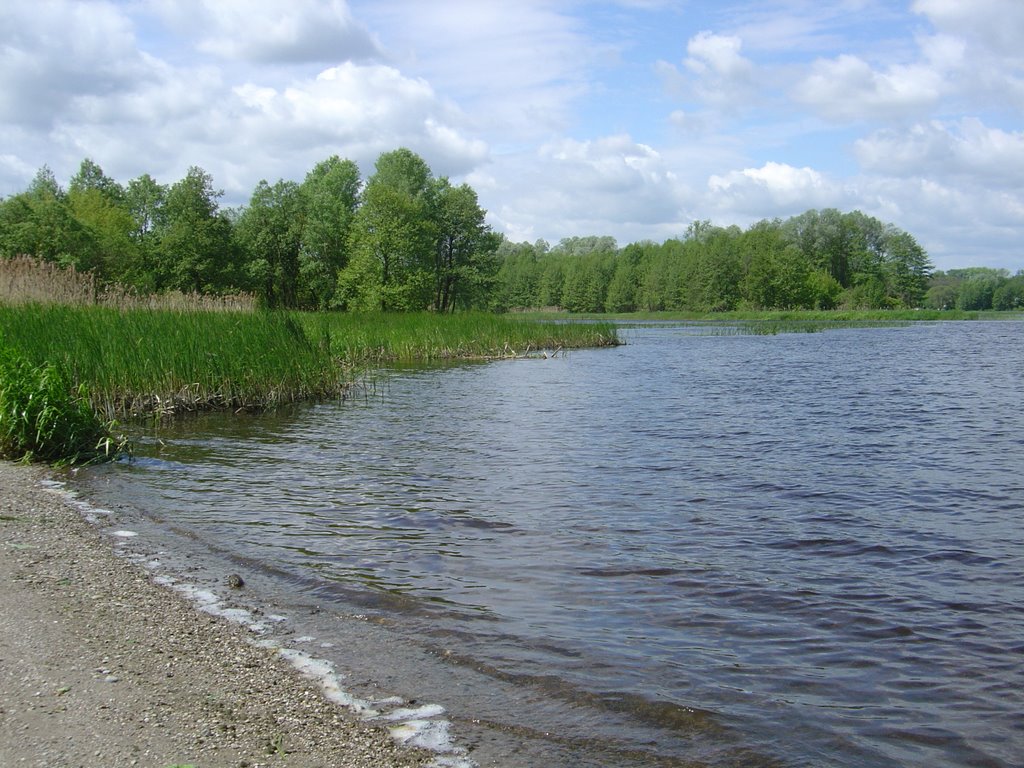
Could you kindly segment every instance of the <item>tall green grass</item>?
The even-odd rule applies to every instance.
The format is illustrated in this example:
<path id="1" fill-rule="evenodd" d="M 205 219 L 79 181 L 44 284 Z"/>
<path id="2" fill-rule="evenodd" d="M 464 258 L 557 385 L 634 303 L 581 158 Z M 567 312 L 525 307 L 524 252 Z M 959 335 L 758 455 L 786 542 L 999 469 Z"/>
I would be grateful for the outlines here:
<path id="1" fill-rule="evenodd" d="M 85 385 L 73 386 L 62 368 L 52 363 L 34 365 L 14 350 L 0 344 L 0 458 L 27 461 L 35 460 L 75 464 L 110 459 L 128 449 L 124 438 L 114 438 L 110 432 L 111 425 L 103 423 L 92 409 Z"/>
<path id="2" fill-rule="evenodd" d="M 303 314 L 297 316 L 311 335 L 321 339 L 327 338 L 335 354 L 351 363 L 368 364 L 387 362 L 426 362 L 457 359 L 485 359 L 526 356 L 563 349 L 609 346 L 619 343 L 615 327 L 612 322 L 584 323 L 553 322 L 551 318 L 532 319 L 478 312 L 446 315 L 431 313 L 381 314 Z"/>
<path id="3" fill-rule="evenodd" d="M 105 418 L 163 415 L 216 408 L 255 409 L 342 392 L 351 376 L 326 347 L 311 341 L 296 320 L 284 314 L 257 312 L 184 312 L 165 310 L 120 310 L 101 307 L 74 307 L 36 304 L 13 307 L 0 305 L 0 335 L 36 366 L 51 363 L 67 371 L 73 383 L 88 385 L 94 409 Z"/>
<path id="4" fill-rule="evenodd" d="M 618 343 L 611 323 L 577 324 L 531 321 L 485 314 L 401 314 L 355 315 L 271 312 L 207 312 L 27 304 L 14 306 L 0 304 L 0 337 L 34 365 L 53 364 L 67 373 L 72 386 L 87 385 L 93 409 L 104 419 L 174 414 L 213 409 L 258 410 L 286 403 L 341 395 L 358 374 L 358 368 L 390 361 L 405 362 L 523 356 L 538 352 Z"/>

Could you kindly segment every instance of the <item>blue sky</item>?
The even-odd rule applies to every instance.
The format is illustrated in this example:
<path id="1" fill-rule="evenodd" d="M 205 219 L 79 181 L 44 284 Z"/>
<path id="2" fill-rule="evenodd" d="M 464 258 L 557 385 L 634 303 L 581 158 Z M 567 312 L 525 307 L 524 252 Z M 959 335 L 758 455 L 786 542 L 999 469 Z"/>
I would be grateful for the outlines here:
<path id="1" fill-rule="evenodd" d="M 1020 0 L 769 0 L 759 2 L 636 0 L 125 0 L 121 2 L 42 0 L 0 6 L 0 196 L 21 191 L 44 163 L 65 183 L 86 156 L 122 182 L 147 172 L 170 184 L 199 164 L 225 192 L 223 205 L 243 205 L 260 178 L 300 180 L 315 163 L 334 154 L 356 160 L 367 175 L 381 152 L 405 145 L 422 155 L 437 173 L 474 186 L 494 228 L 517 241 L 609 234 L 621 243 L 679 236 L 695 218 L 740 225 L 824 207 L 863 211 L 914 233 L 940 269 L 980 265 L 1024 270 L 1024 2 Z"/>

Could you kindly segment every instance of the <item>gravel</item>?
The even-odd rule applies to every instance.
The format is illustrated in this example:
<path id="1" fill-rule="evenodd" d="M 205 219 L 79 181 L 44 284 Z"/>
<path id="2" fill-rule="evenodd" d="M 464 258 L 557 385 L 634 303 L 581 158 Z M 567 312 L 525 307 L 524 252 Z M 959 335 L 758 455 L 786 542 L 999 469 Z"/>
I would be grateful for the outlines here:
<path id="1" fill-rule="evenodd" d="M 436 755 L 397 745 L 385 729 L 368 724 L 325 699 L 317 685 L 301 677 L 277 652 L 247 642 L 243 629 L 200 611 L 172 590 L 155 584 L 142 568 L 115 554 L 111 542 L 99 534 L 63 497 L 41 485 L 48 470 L 0 462 L 0 679 L 0 766 L 83 767 L 193 765 L 199 768 L 283 766 L 290 768 L 402 768 L 428 765 Z"/>

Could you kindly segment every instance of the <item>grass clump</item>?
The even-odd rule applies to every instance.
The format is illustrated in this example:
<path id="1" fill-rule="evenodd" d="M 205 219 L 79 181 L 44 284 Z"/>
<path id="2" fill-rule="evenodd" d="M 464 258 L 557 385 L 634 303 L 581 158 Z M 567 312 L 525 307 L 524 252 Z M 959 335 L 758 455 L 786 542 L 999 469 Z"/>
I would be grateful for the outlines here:
<path id="1" fill-rule="evenodd" d="M 44 461 L 59 464 L 91 463 L 111 459 L 128 449 L 125 442 L 111 436 L 109 426 L 99 418 L 91 407 L 85 384 L 73 386 L 65 372 L 57 365 L 50 363 L 35 365 L 6 345 L 0 345 L 0 458 L 22 461 Z"/>
<path id="2" fill-rule="evenodd" d="M 325 345 L 312 343 L 294 319 L 285 314 L 266 312 L 201 312 L 154 309 L 119 310 L 103 307 L 75 307 L 36 304 L 13 307 L 0 305 L 0 323 L 10 344 L 34 364 L 54 363 L 68 371 L 73 383 L 87 383 L 93 408 L 106 419 L 159 415 L 163 416 L 212 409 L 257 410 L 292 402 L 342 393 L 350 380 L 350 374 Z"/>
<path id="3" fill-rule="evenodd" d="M 301 320 L 310 332 L 318 338 L 327 338 L 336 355 L 355 364 L 373 364 L 387 362 L 425 362 L 464 359 L 492 359 L 528 356 L 550 351 L 589 347 L 611 346 L 619 343 L 614 324 L 610 322 L 555 322 L 549 317 L 541 319 L 476 312 L 442 314 L 425 312 L 394 314 L 303 314 Z"/>

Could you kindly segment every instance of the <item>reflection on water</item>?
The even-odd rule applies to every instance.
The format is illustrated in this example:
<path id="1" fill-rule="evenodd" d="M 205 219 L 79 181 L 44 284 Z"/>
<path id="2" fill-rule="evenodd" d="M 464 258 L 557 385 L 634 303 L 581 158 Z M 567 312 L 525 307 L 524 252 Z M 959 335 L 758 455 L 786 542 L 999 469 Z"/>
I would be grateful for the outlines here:
<path id="1" fill-rule="evenodd" d="M 1024 505 L 1023 324 L 963 323 L 787 336 L 701 336 L 669 327 L 626 330 L 628 346 L 552 359 L 395 371 L 362 401 L 313 406 L 261 417 L 204 417 L 143 441 L 138 462 L 96 471 L 110 492 L 143 500 L 150 514 L 172 520 L 209 544 L 288 579 L 289 589 L 363 611 L 449 666 L 429 696 L 530 746 L 520 755 L 490 755 L 505 765 L 565 765 L 1011 766 L 1024 754 L 1024 539 L 1019 516 Z M 513 712 L 497 700 L 517 696 Z"/>

